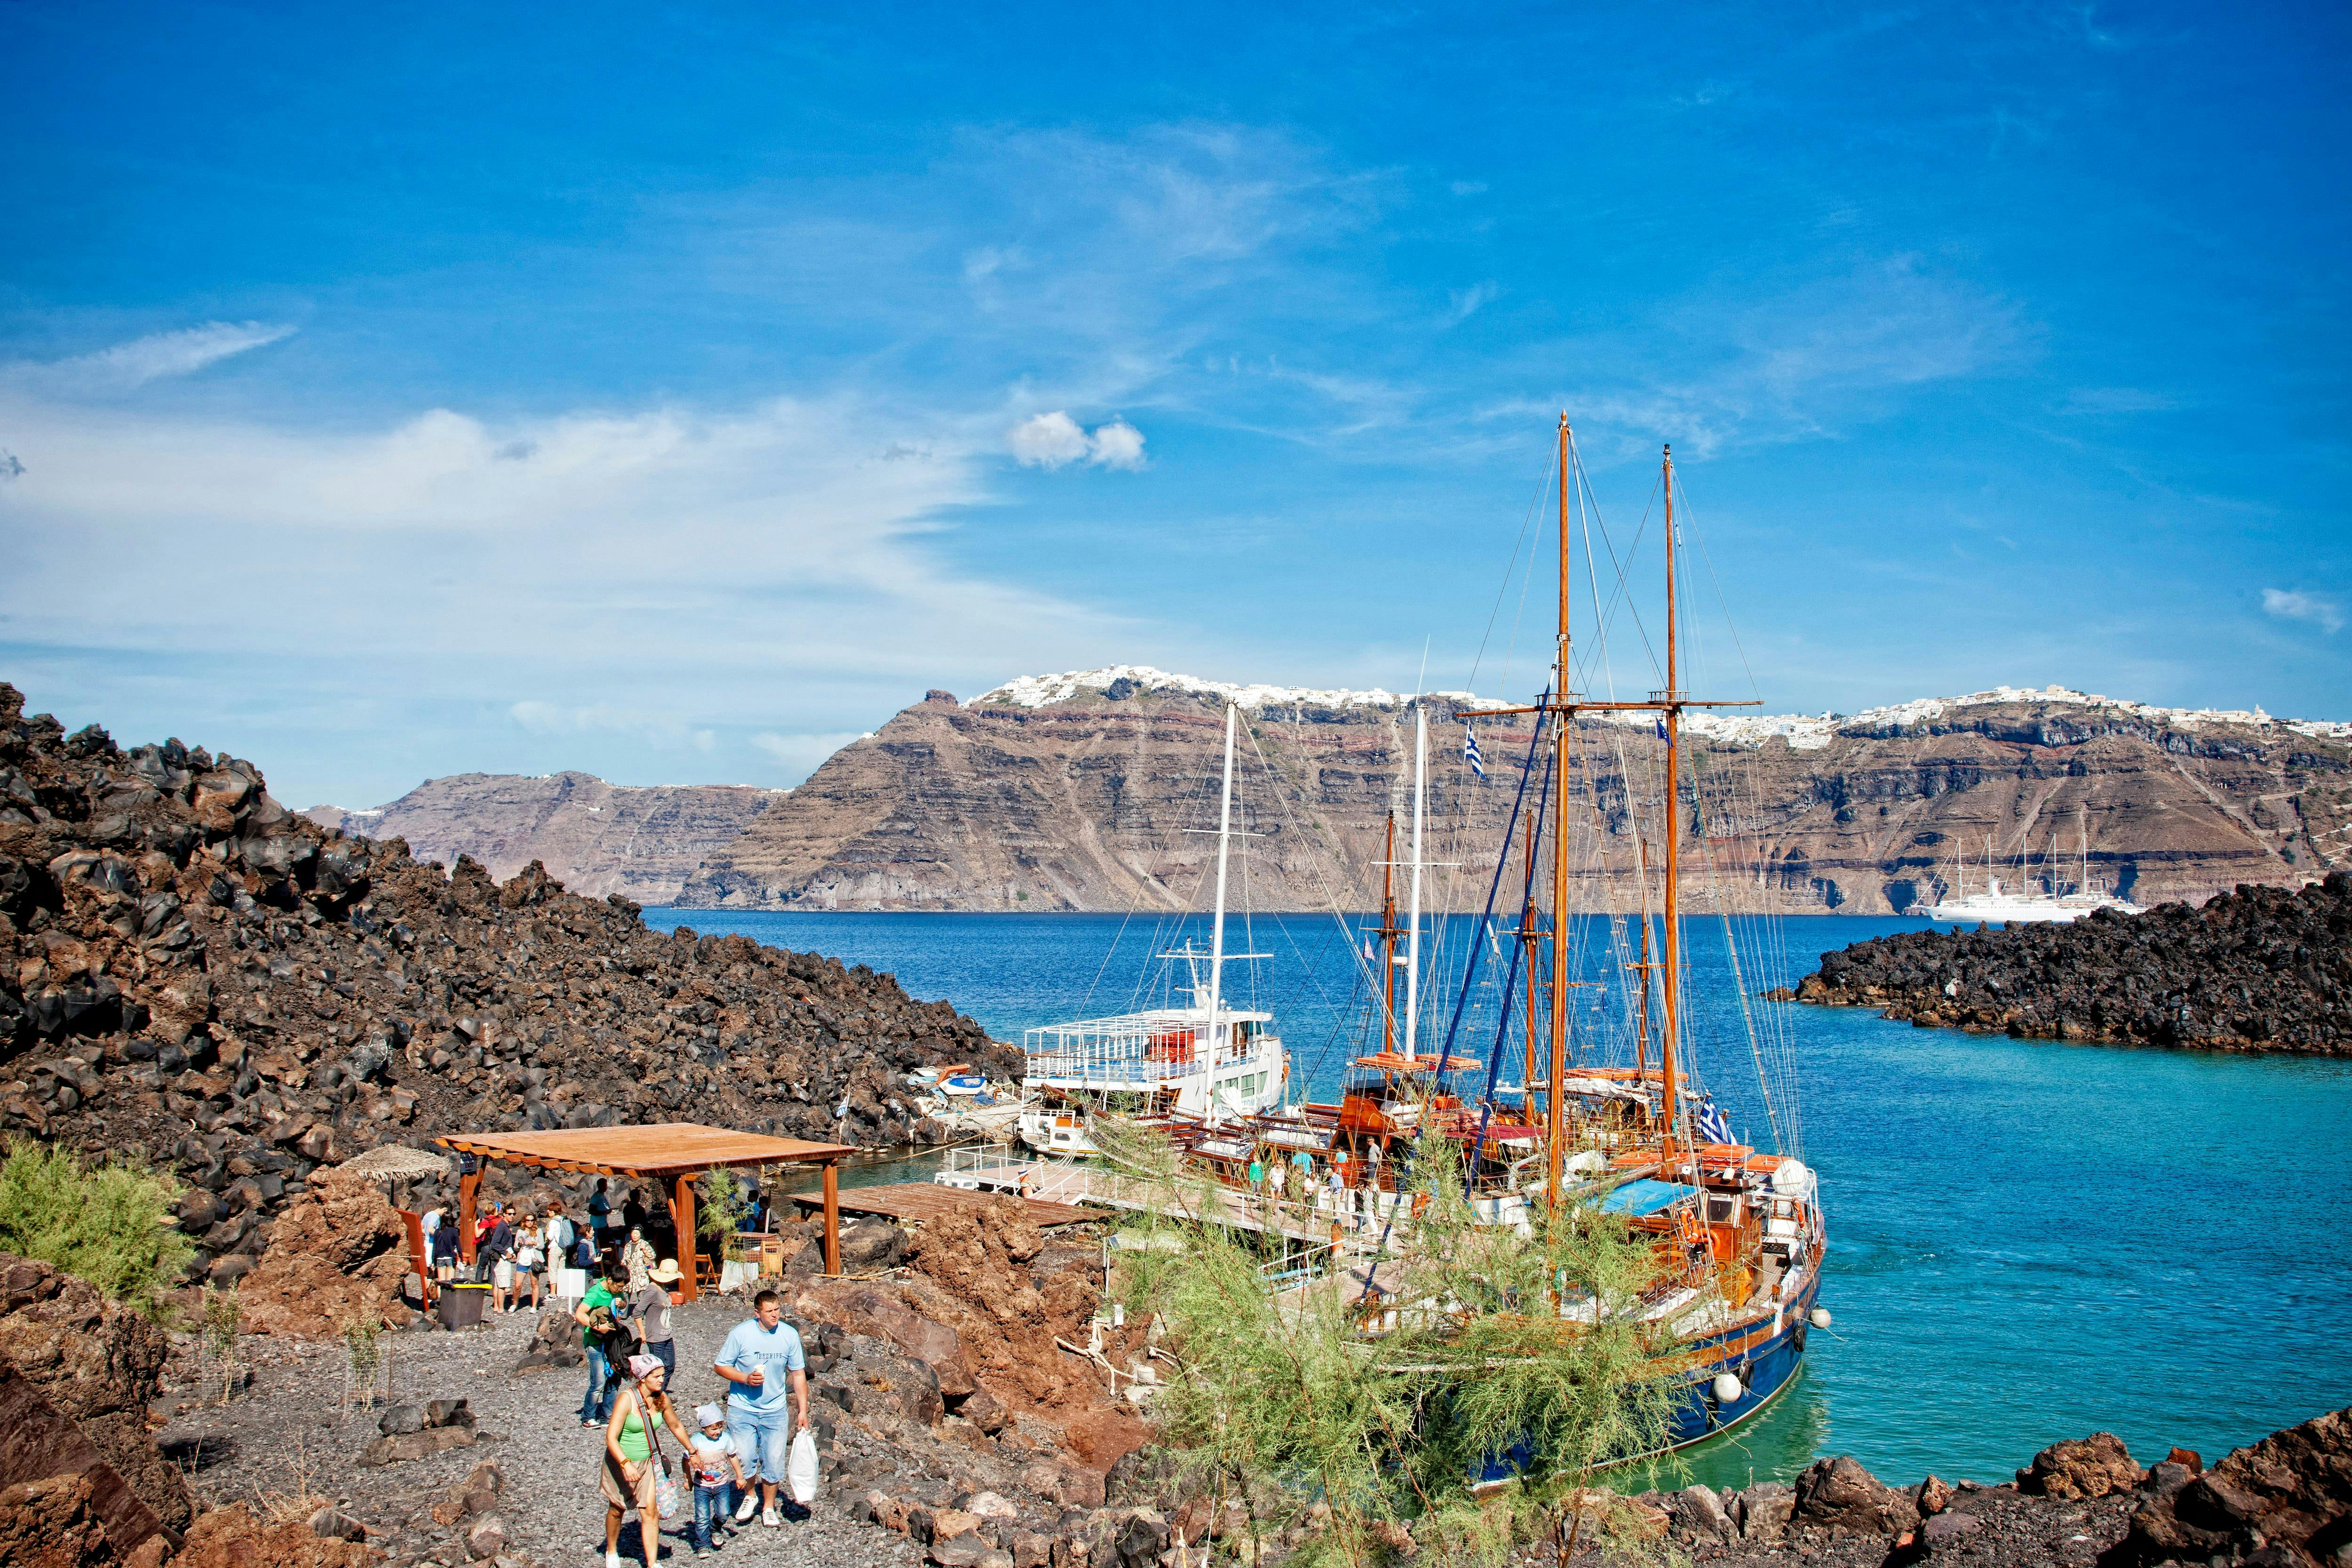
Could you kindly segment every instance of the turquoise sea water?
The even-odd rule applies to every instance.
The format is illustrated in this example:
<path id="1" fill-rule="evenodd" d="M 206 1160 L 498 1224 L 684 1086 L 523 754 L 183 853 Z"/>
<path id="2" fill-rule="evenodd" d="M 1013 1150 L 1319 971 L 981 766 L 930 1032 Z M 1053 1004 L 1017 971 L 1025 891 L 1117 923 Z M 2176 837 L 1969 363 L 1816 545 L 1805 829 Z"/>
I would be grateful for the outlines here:
<path id="1" fill-rule="evenodd" d="M 1717 1485 L 1789 1476 L 1822 1453 L 1851 1452 L 1883 1478 L 1998 1480 L 2051 1440 L 2110 1428 L 2145 1460 L 2177 1444 L 2217 1454 L 2352 1400 L 2352 1340 L 2336 1321 L 2352 1303 L 2352 1255 L 2344 1247 L 2335 1167 L 2352 1141 L 2352 1064 L 2020 1041 L 1889 1023 L 1864 1011 L 1759 1003 L 1786 1023 L 1801 1082 L 1805 1155 L 1821 1172 L 1830 1229 L 1822 1295 L 1835 1327 L 1812 1338 L 1803 1379 L 1743 1429 L 1686 1456 L 1696 1478 Z M 1110 916 L 738 913 L 646 910 L 648 924 L 742 935 L 889 971 L 918 998 L 946 998 L 1006 1040 L 1030 1025 L 1126 1009 L 1151 950 L 1170 936 Z M 1352 940 L 1326 921 L 1259 919 L 1257 997 L 1276 1010 L 1298 1072 L 1322 1092 L 1355 1043 Z M 1744 1137 L 1762 1127 L 1717 925 L 1688 922 L 1697 1063 Z M 1825 950 L 1918 922 L 1793 916 L 1777 923 L 1789 972 L 1746 971 L 1751 988 L 1794 980 Z M 1484 1056 L 1494 1031 L 1491 1014 L 1454 1048 Z"/>

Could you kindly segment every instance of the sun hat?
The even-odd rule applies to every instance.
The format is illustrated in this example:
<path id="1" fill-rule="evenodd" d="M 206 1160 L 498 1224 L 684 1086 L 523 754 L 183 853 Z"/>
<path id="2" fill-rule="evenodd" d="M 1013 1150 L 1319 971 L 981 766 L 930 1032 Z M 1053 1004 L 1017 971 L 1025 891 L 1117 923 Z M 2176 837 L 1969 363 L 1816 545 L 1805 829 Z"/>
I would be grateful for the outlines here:
<path id="1" fill-rule="evenodd" d="M 667 1283 L 677 1281 L 681 1276 L 679 1266 L 675 1259 L 663 1259 L 649 1272 L 649 1278 L 657 1282 Z"/>
<path id="2" fill-rule="evenodd" d="M 697 1406 L 693 1412 L 698 1426 L 706 1427 L 724 1421 L 724 1413 L 720 1406 L 715 1403 L 708 1403 Z"/>
<path id="3" fill-rule="evenodd" d="M 656 1371 L 667 1371 L 666 1365 L 660 1357 L 652 1354 L 642 1354 L 631 1356 L 627 1364 L 627 1369 L 631 1378 L 641 1381 Z"/>

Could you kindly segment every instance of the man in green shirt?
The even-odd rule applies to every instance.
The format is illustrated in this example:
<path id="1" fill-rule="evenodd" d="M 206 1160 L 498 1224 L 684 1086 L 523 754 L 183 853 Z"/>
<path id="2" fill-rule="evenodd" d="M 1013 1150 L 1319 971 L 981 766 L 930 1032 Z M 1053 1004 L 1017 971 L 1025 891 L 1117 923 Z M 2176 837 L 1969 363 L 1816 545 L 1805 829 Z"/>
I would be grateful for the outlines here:
<path id="1" fill-rule="evenodd" d="M 572 1315 L 582 1328 L 589 1375 L 588 1385 L 580 1413 L 583 1428 L 603 1427 L 608 1422 L 620 1379 L 620 1370 L 608 1356 L 608 1344 L 616 1329 L 613 1311 L 616 1299 L 611 1264 L 600 1260 L 599 1273 Z"/>

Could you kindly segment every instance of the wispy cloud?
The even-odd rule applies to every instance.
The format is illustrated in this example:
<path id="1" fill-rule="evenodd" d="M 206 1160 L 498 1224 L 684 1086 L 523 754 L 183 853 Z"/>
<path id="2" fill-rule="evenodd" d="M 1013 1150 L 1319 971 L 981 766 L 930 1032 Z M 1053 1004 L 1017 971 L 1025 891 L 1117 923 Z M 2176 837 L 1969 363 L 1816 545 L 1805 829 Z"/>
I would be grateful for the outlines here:
<path id="1" fill-rule="evenodd" d="M 2179 398 L 2165 393 L 2127 387 L 2074 388 L 2057 406 L 2057 412 L 2070 415 L 2101 416 L 2175 411 L 2185 405 Z"/>
<path id="2" fill-rule="evenodd" d="M 692 749 L 707 752 L 714 748 L 717 737 L 715 729 L 695 727 L 676 715 L 633 710 L 608 704 L 573 706 L 529 699 L 510 705 L 509 716 L 526 731 L 539 736 L 572 736 L 594 733 L 618 734 L 661 750 Z"/>
<path id="3" fill-rule="evenodd" d="M 1502 295 L 1501 286 L 1493 280 L 1486 280 L 1465 289 L 1449 291 L 1449 305 L 1442 321 L 1447 326 L 1457 325 Z"/>
<path id="4" fill-rule="evenodd" d="M 2336 601 L 2306 591 L 2264 588 L 2262 597 L 2263 612 L 2276 618 L 2305 622 L 2318 626 L 2331 635 L 2344 626 L 2343 612 Z"/>
<path id="5" fill-rule="evenodd" d="M 1087 433 L 1064 410 L 1032 415 L 1008 433 L 1007 443 L 1019 465 L 1053 470 L 1077 462 L 1115 469 L 1135 471 L 1146 466 L 1143 434 L 1122 419 L 1115 419 Z"/>
<path id="6" fill-rule="evenodd" d="M 105 395 L 131 391 L 161 379 L 191 375 L 227 359 L 282 340 L 297 331 L 291 325 L 249 321 L 241 323 L 211 322 L 199 327 L 145 336 L 86 355 L 52 361 L 16 361 L 0 364 L 0 383 L 12 384 L 54 396 Z"/>
<path id="7" fill-rule="evenodd" d="M 789 733 L 763 732 L 752 736 L 751 744 L 779 765 L 784 777 L 797 785 L 833 754 L 861 737 L 860 732 L 809 733 Z"/>

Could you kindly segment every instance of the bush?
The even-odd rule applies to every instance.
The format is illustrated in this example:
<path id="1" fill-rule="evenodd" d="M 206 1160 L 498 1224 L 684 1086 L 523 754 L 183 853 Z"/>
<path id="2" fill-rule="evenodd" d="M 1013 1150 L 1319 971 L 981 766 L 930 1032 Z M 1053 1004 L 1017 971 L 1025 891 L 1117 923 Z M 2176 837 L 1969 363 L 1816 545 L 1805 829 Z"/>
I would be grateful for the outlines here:
<path id="1" fill-rule="evenodd" d="M 153 1316 L 163 1291 L 174 1283 L 194 1249 L 171 1213 L 180 1191 L 170 1180 L 121 1160 L 88 1166 L 68 1149 L 14 1140 L 0 1165 L 0 1249 L 47 1262 L 98 1287 L 105 1294 Z"/>

